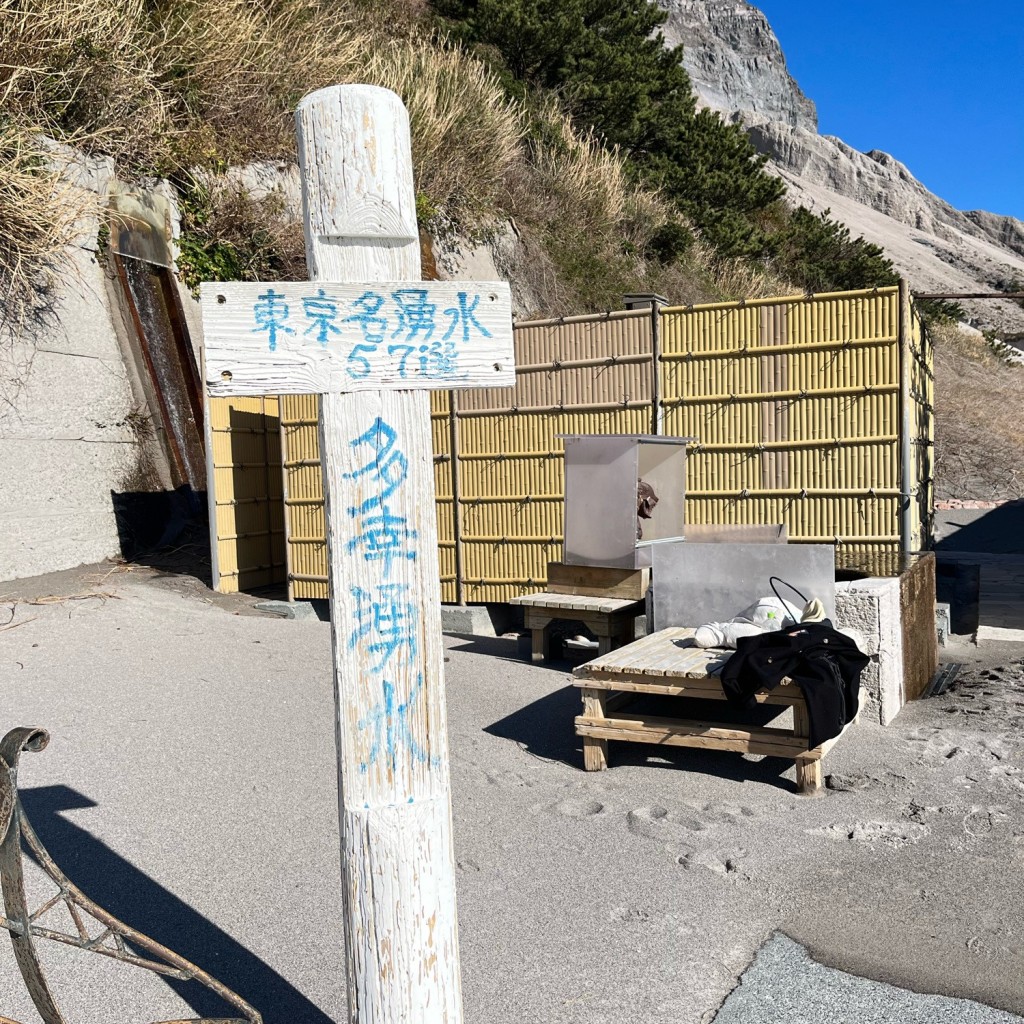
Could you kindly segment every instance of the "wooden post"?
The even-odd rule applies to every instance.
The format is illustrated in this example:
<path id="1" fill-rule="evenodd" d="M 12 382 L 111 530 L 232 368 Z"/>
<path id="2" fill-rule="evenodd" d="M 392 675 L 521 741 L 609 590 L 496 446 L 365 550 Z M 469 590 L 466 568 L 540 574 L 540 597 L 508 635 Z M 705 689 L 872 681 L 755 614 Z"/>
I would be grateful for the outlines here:
<path id="1" fill-rule="evenodd" d="M 309 270 L 315 284 L 203 285 L 203 310 L 210 394 L 319 393 L 335 678 L 343 888 L 350 1017 L 358 1024 L 459 1024 L 462 1019 L 457 934 L 430 413 L 427 389 L 513 384 L 511 301 L 506 283 L 421 283 L 407 112 L 395 94 L 373 86 L 340 86 L 317 91 L 301 101 L 296 114 Z"/>
<path id="2" fill-rule="evenodd" d="M 324 480 L 338 731 L 339 789 L 350 1014 L 354 1022 L 462 1021 L 451 820 L 429 395 L 420 391 L 323 395 L 321 400 L 320 443 Z M 421 270 L 407 113 L 397 95 L 372 87 L 338 87 L 313 93 L 301 102 L 296 114 L 308 267 L 314 281 L 420 281 Z M 390 562 L 366 560 L 366 550 L 352 549 L 351 507 L 376 513 L 382 542 L 390 528 L 419 543 L 401 546 Z M 393 493 L 381 499 L 404 469 L 404 478 Z M 352 644 L 361 629 L 372 642 Z"/>

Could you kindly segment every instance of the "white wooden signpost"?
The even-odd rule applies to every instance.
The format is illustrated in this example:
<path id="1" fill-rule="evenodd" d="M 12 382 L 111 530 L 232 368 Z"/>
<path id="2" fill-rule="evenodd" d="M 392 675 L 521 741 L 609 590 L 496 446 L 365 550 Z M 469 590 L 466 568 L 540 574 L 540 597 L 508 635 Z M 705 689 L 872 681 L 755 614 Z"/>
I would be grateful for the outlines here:
<path id="1" fill-rule="evenodd" d="M 359 1024 L 455 1024 L 462 1020 L 457 934 L 430 415 L 427 389 L 506 385 L 514 381 L 510 296 L 506 283 L 424 283 L 421 274 L 407 113 L 396 94 L 371 86 L 339 86 L 311 93 L 296 113 L 310 282 L 266 285 L 209 283 L 202 286 L 207 386 L 211 395 L 320 394 L 320 442 L 325 487 L 336 702 L 345 933 L 350 1016 Z"/>

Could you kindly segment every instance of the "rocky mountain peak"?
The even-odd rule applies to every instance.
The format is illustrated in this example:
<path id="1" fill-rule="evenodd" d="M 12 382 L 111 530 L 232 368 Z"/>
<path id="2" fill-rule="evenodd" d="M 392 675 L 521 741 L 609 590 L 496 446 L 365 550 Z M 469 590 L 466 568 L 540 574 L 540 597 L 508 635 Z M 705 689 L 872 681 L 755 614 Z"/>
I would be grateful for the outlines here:
<path id="1" fill-rule="evenodd" d="M 780 44 L 763 12 L 742 0 L 656 0 L 669 16 L 662 30 L 668 45 L 684 45 L 683 64 L 691 78 L 695 92 L 702 103 L 725 113 L 741 112 L 762 120 L 777 121 L 816 132 L 817 122 L 815 104 L 805 96 L 789 73 Z"/>
<path id="2" fill-rule="evenodd" d="M 668 45 L 683 45 L 683 60 L 699 102 L 743 123 L 756 149 L 770 158 L 767 168 L 787 182 L 788 200 L 846 224 L 853 235 L 880 245 L 914 290 L 932 292 L 975 292 L 1000 290 L 1006 282 L 1024 280 L 1024 223 L 1017 219 L 979 211 L 961 212 L 929 191 L 899 159 L 876 148 L 864 154 L 835 137 L 818 135 L 816 110 L 789 73 L 781 47 L 763 12 L 743 0 L 656 0 L 669 16 L 662 30 Z M 1013 302 L 989 301 L 962 304 L 983 325 L 1016 332 L 1024 331 L 1024 311 Z"/>

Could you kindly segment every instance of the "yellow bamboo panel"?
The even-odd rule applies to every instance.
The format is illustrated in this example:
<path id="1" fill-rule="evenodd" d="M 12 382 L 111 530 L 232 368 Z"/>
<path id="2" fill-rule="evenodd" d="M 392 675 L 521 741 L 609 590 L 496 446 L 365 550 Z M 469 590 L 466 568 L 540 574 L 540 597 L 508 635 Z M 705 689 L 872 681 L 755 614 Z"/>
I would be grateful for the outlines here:
<path id="1" fill-rule="evenodd" d="M 286 498 L 284 502 L 288 525 L 288 572 L 289 596 L 295 599 L 326 599 L 328 595 L 326 534 L 318 427 L 318 401 L 316 396 L 282 396 L 282 430 L 286 455 L 284 470 Z M 453 527 L 450 440 L 448 425 L 448 394 L 442 391 L 431 393 L 431 422 L 437 502 L 438 546 L 440 560 L 442 601 L 455 601 L 455 560 Z"/>
<path id="2" fill-rule="evenodd" d="M 285 493 L 284 501 L 287 526 L 288 570 L 287 574 L 289 597 L 297 599 L 324 599 L 327 595 L 327 557 L 323 491 L 319 452 L 318 418 L 319 403 L 316 395 L 290 395 L 281 397 Z"/>
<path id="3" fill-rule="evenodd" d="M 828 540 L 869 550 L 889 550 L 899 543 L 900 423 L 899 290 L 891 289 L 667 309 L 662 311 L 661 401 L 663 433 L 700 438 L 688 460 L 686 521 L 697 523 L 785 523 L 793 540 Z"/>
<path id="4" fill-rule="evenodd" d="M 209 485 L 213 491 L 214 530 L 216 548 L 214 588 L 225 593 L 261 588 L 285 581 L 284 513 L 282 495 L 279 405 L 276 396 L 209 399 L 207 403 L 210 436 L 212 473 Z"/>
<path id="5" fill-rule="evenodd" d="M 786 523 L 792 540 L 835 542 L 842 555 L 892 553 L 899 548 L 900 430 L 899 289 L 890 289 L 663 309 L 660 316 L 660 433 L 699 438 L 688 460 L 686 520 L 695 523 Z M 650 433 L 653 416 L 652 323 L 649 310 L 516 324 L 516 386 L 458 392 L 453 408 L 446 392 L 433 392 L 430 400 L 442 600 L 502 601 L 544 586 L 547 563 L 561 557 L 563 520 L 563 434 Z M 281 401 L 289 572 L 294 597 L 326 597 L 326 550 L 314 397 L 291 396 Z M 933 425 L 933 384 L 930 341 L 914 315 L 911 324 L 914 538 L 920 541 L 930 528 Z M 228 536 L 261 530 L 259 486 L 247 477 L 237 485 L 252 506 L 218 505 L 217 526 L 224 567 L 240 571 Z"/>
<path id="6" fill-rule="evenodd" d="M 930 542 L 933 530 L 934 480 L 934 384 L 932 341 L 916 311 L 912 308 L 909 337 L 910 359 L 911 434 L 912 494 L 911 508 L 912 516 L 912 544 L 918 549 L 925 547 Z"/>

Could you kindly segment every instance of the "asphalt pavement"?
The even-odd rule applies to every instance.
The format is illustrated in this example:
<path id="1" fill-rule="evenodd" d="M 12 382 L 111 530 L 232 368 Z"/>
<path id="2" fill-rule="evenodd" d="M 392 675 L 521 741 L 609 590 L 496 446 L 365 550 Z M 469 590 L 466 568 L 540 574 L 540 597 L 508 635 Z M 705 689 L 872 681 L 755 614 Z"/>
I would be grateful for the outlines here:
<path id="1" fill-rule="evenodd" d="M 972 1001 L 919 993 L 857 977 L 816 963 L 803 947 L 779 933 L 772 937 L 761 949 L 714 1019 L 714 1024 L 1022 1024 L 1023 1018 Z"/>

